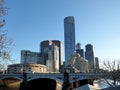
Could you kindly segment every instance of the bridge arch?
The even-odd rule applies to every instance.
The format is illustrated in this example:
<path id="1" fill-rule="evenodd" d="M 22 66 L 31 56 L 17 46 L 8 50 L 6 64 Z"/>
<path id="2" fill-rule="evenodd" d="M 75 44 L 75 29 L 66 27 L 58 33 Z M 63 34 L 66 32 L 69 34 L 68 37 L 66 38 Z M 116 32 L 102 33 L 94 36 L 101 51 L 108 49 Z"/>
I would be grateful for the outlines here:
<path id="1" fill-rule="evenodd" d="M 26 80 L 28 81 L 28 82 L 35 79 L 43 79 L 41 78 L 51 79 L 55 80 L 55 81 L 63 83 L 63 80 L 60 79 L 55 77 L 33 77 Z"/>
<path id="2" fill-rule="evenodd" d="M 10 79 L 15 79 L 21 81 L 22 81 L 22 78 L 18 77 L 2 77 L 1 80 Z"/>
<path id="3" fill-rule="evenodd" d="M 29 80 L 24 85 L 21 84 L 21 87 L 22 89 L 21 90 L 34 90 L 36 87 L 39 90 L 42 88 L 43 90 L 56 90 L 57 88 L 60 88 L 59 86 L 60 86 L 61 83 L 61 86 L 62 86 L 62 83 L 58 81 L 56 81 L 56 79 L 53 79 L 53 78 L 34 78 L 34 79 Z M 58 83 L 59 82 L 59 83 Z M 59 85 L 58 85 L 59 84 Z"/>

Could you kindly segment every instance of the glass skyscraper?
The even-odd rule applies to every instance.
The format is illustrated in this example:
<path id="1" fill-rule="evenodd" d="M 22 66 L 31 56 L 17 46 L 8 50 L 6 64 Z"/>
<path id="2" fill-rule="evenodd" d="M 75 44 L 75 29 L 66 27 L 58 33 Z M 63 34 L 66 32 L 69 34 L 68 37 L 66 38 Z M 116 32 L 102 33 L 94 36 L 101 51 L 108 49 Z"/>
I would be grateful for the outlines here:
<path id="1" fill-rule="evenodd" d="M 67 16 L 69 17 L 65 17 L 64 20 L 64 36 L 65 50 L 65 66 L 69 65 L 68 64 L 68 60 L 70 59 L 71 55 L 75 50 L 75 26 L 74 17 L 72 16 Z"/>

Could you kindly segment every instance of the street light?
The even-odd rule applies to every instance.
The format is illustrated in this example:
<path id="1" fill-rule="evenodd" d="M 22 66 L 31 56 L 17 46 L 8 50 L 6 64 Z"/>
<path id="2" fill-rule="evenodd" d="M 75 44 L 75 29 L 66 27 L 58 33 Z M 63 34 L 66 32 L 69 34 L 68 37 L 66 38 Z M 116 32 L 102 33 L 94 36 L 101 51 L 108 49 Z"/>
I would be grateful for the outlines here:
<path id="1" fill-rule="evenodd" d="M 64 81 L 62 86 L 62 90 L 69 90 L 70 85 L 69 78 L 69 74 L 65 69 L 64 74 Z"/>

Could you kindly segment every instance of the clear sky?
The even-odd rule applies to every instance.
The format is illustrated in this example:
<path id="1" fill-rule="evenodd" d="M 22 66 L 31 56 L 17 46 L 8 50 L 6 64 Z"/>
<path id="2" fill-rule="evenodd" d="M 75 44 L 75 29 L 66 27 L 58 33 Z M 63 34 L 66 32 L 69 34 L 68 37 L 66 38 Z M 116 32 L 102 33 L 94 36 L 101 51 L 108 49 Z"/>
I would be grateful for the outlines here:
<path id="1" fill-rule="evenodd" d="M 24 49 L 29 50 L 35 52 L 39 52 L 39 45 L 41 41 L 48 40 L 59 40 L 63 42 L 63 49 L 64 47 L 64 18 L 68 16 L 74 16 L 75 20 L 76 44 L 78 42 L 82 43 L 81 44 L 83 49 L 85 49 L 85 45 L 89 43 L 93 45 L 94 47 L 94 53 L 95 57 L 99 57 L 100 60 L 108 58 L 116 59 L 120 59 L 120 0 L 6 0 L 6 5 L 8 9 L 8 15 L 6 15 L 6 23 L 5 27 L 8 31 L 8 37 L 12 38 L 15 45 L 12 48 L 11 54 L 13 58 L 17 59 L 16 63 L 20 63 L 20 51 Z"/>

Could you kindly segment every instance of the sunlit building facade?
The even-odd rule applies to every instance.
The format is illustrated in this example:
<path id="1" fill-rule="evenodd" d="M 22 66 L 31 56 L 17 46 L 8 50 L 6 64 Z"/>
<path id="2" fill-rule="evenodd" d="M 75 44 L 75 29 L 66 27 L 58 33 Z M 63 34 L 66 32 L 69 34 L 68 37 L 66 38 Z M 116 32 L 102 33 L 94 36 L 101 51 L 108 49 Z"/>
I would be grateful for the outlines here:
<path id="1" fill-rule="evenodd" d="M 54 45 L 58 48 L 59 56 L 58 61 L 59 61 L 58 65 L 59 63 L 59 69 L 60 71 L 63 65 L 63 43 L 61 41 L 57 40 L 45 40 L 41 42 L 40 43 L 40 50 L 43 55 L 44 59 L 44 64 L 46 65 L 47 64 L 46 61 L 48 58 L 48 56 L 45 51 L 45 49 L 52 46 L 53 45 Z M 48 62 L 49 61 L 47 61 L 47 62 Z"/>
<path id="2" fill-rule="evenodd" d="M 68 66 L 74 68 L 78 70 L 78 72 L 86 73 L 89 72 L 89 66 L 88 68 L 89 65 L 87 60 L 80 56 L 81 55 L 77 53 L 73 53 L 70 58 L 68 64 Z"/>
<path id="3" fill-rule="evenodd" d="M 10 64 L 12 65 L 8 65 L 7 72 L 7 73 L 12 74 L 17 74 L 25 72 L 28 73 L 46 73 L 47 71 L 47 66 L 40 64 Z"/>
<path id="4" fill-rule="evenodd" d="M 59 72 L 59 48 L 55 45 L 54 44 L 50 45 L 50 46 L 45 48 L 44 51 L 45 54 L 47 55 L 46 60 L 47 71 L 50 72 Z"/>

